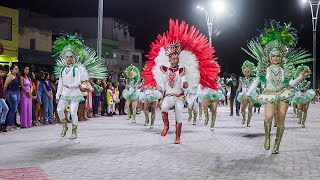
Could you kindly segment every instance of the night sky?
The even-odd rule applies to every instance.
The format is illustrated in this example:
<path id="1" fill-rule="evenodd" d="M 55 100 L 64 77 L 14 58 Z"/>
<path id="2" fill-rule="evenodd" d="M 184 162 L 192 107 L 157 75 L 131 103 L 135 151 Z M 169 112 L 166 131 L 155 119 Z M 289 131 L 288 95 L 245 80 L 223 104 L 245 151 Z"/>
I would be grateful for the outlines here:
<path id="1" fill-rule="evenodd" d="M 264 23 L 266 19 L 274 19 L 278 21 L 287 22 L 291 21 L 299 33 L 299 46 L 311 51 L 312 49 L 312 29 L 310 9 L 308 3 L 303 7 L 300 0 L 223 0 L 229 3 L 227 11 L 224 16 L 217 17 L 217 22 L 213 29 L 220 34 L 213 38 L 213 43 L 223 71 L 226 71 L 229 65 L 229 73 L 234 72 L 239 72 L 242 62 L 250 58 L 240 49 L 246 46 L 247 41 L 259 34 L 258 30 L 263 28 Z M 117 17 L 123 19 L 136 26 L 136 48 L 149 52 L 149 44 L 155 39 L 158 34 L 167 30 L 168 26 L 168 20 L 172 18 L 186 21 L 189 25 L 195 25 L 203 33 L 207 35 L 207 29 L 204 16 L 196 7 L 197 5 L 208 6 L 209 0 L 104 0 L 104 16 Z M 0 5 L 13 8 L 25 8 L 54 17 L 97 17 L 98 0 L 6 0 L 1 0 Z"/>

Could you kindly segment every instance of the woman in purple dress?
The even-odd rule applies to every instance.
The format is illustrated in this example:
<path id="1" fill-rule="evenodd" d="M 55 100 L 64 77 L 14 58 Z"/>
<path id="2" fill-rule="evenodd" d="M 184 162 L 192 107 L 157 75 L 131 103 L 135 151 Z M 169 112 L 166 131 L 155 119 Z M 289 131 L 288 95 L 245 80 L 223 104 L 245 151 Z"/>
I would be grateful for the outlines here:
<path id="1" fill-rule="evenodd" d="M 32 87 L 31 80 L 29 76 L 29 68 L 27 65 L 23 70 L 21 74 L 20 81 L 21 90 L 20 95 L 20 112 L 21 124 L 21 128 L 30 128 L 32 125 Z"/>

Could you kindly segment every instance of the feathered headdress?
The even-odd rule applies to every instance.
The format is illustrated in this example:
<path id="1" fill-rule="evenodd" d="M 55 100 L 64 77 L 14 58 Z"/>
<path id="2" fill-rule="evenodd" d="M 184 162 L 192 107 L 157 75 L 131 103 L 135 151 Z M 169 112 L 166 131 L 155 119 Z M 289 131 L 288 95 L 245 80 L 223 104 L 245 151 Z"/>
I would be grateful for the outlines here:
<path id="1" fill-rule="evenodd" d="M 243 73 L 246 69 L 249 69 L 252 75 L 253 72 L 254 74 L 255 67 L 254 63 L 251 62 L 247 60 L 242 64 L 242 68 L 241 66 L 242 70 Z"/>
<path id="2" fill-rule="evenodd" d="M 54 55 L 56 58 L 56 63 L 54 71 L 55 75 L 59 77 L 62 70 L 66 67 L 66 63 L 64 59 L 66 55 L 69 56 L 71 55 L 74 56 L 75 60 L 74 64 L 80 69 L 81 73 L 81 80 L 83 81 L 92 78 L 103 79 L 107 77 L 107 68 L 104 64 L 102 59 L 101 59 L 96 56 L 96 52 L 92 49 L 84 45 L 82 40 L 78 34 L 72 35 L 64 34 L 63 36 L 58 38 L 54 43 L 53 47 Z"/>
<path id="3" fill-rule="evenodd" d="M 263 83 L 266 81 L 266 74 L 267 68 L 270 64 L 269 56 L 272 54 L 275 55 L 280 55 L 283 57 L 281 65 L 284 69 L 285 73 L 285 82 L 289 82 L 289 81 L 293 76 L 292 70 L 294 69 L 293 65 L 299 64 L 307 62 L 312 61 L 311 54 L 306 51 L 299 48 L 295 48 L 298 39 L 297 34 L 295 29 L 291 27 L 291 23 L 286 24 L 282 25 L 277 21 L 271 20 L 270 22 L 266 23 L 266 27 L 261 32 L 260 38 L 255 38 L 248 43 L 248 50 L 242 48 L 245 52 L 253 58 L 258 61 L 257 71 L 257 75 Z"/>
<path id="4" fill-rule="evenodd" d="M 73 55 L 77 61 L 82 55 L 82 50 L 86 47 L 83 43 L 83 41 L 79 35 L 78 34 L 72 35 L 66 34 L 62 34 L 62 36 L 56 39 L 56 40 L 53 45 L 53 49 L 54 55 L 57 59 L 59 57 L 64 59 L 65 55 Z"/>
<path id="5" fill-rule="evenodd" d="M 140 71 L 136 66 L 132 65 L 131 65 L 127 67 L 125 71 L 126 80 L 127 79 L 129 79 L 129 81 L 132 77 L 130 77 L 131 75 L 132 74 L 134 80 L 139 80 L 140 78 Z"/>
<path id="6" fill-rule="evenodd" d="M 179 60 L 179 67 L 183 67 L 186 69 L 185 76 L 190 86 L 194 86 L 200 84 L 204 87 L 207 87 L 218 90 L 216 79 L 219 79 L 218 73 L 220 72 L 220 67 L 217 62 L 217 57 L 214 56 L 215 51 L 203 34 L 200 33 L 194 26 L 190 27 L 184 22 L 175 21 L 170 18 L 169 25 L 169 30 L 163 34 L 158 36 L 156 40 L 150 46 L 150 51 L 146 57 L 149 59 L 146 63 L 142 73 L 142 77 L 144 80 L 144 86 L 154 86 L 163 84 L 165 80 L 160 70 L 160 66 L 164 66 L 169 67 L 170 65 L 169 58 L 173 56 L 178 56 Z"/>
<path id="7" fill-rule="evenodd" d="M 178 57 L 181 51 L 182 51 L 181 46 L 179 42 L 180 41 L 175 41 L 177 42 L 170 43 L 166 48 L 165 46 L 166 55 L 169 56 L 170 59 L 174 57 Z"/>

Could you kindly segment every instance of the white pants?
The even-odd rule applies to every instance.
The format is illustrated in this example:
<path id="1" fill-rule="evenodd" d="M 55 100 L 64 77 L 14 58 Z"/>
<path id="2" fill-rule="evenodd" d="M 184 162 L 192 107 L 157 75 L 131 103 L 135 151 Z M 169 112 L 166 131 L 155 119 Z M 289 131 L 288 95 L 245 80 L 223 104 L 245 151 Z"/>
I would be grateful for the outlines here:
<path id="1" fill-rule="evenodd" d="M 64 119 L 65 119 L 65 112 L 64 114 L 66 107 L 70 107 L 70 112 L 72 120 L 72 124 L 77 125 L 78 123 L 78 118 L 77 114 L 79 103 L 80 102 L 72 102 L 61 99 L 60 98 L 58 105 L 57 104 L 57 109 L 58 115 L 61 120 Z"/>
<path id="2" fill-rule="evenodd" d="M 197 101 L 197 95 L 190 95 L 186 98 L 188 105 L 188 109 L 192 109 L 192 107 L 194 111 L 197 112 L 198 112 L 199 108 L 199 103 Z"/>
<path id="3" fill-rule="evenodd" d="M 109 104 L 107 108 L 107 113 L 114 113 L 115 111 L 115 105 L 113 104 Z"/>
<path id="4" fill-rule="evenodd" d="M 162 104 L 161 108 L 162 112 L 168 112 L 169 109 L 173 106 L 175 106 L 175 120 L 179 123 L 181 123 L 182 119 L 182 111 L 184 107 L 184 99 L 181 97 L 177 98 L 179 97 L 172 96 L 168 96 L 166 97 L 165 97 L 162 103 Z"/>

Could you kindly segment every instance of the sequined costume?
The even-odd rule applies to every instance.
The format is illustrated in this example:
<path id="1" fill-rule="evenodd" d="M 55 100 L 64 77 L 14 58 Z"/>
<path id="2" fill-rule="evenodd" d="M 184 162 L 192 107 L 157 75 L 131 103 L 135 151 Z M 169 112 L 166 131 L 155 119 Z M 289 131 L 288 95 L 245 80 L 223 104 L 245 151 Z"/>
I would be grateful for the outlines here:
<path id="1" fill-rule="evenodd" d="M 164 128 L 161 135 L 165 137 L 169 129 L 168 111 L 173 106 L 175 107 L 176 137 L 175 144 L 180 144 L 180 140 L 182 128 L 182 111 L 184 106 L 185 98 L 184 90 L 185 92 L 188 87 L 195 87 L 200 84 L 213 89 L 217 89 L 217 82 L 213 79 L 219 79 L 218 75 L 220 68 L 215 60 L 214 54 L 214 50 L 208 42 L 208 40 L 193 27 L 189 28 L 185 22 L 180 23 L 177 21 L 170 20 L 169 25 L 169 31 L 163 34 L 158 36 L 156 41 L 151 45 L 151 49 L 147 57 L 149 59 L 146 63 L 142 77 L 144 80 L 144 86 L 159 86 L 164 93 L 164 97 L 161 108 L 162 113 L 162 117 L 164 124 Z"/>
<path id="2" fill-rule="evenodd" d="M 260 42 L 256 39 L 250 41 L 248 45 L 249 51 L 245 50 L 248 54 L 258 61 L 257 74 L 257 79 L 252 84 L 246 95 L 249 96 L 256 91 L 257 86 L 261 82 L 265 83 L 265 88 L 262 94 L 258 95 L 258 99 L 262 101 L 265 105 L 265 120 L 264 124 L 265 130 L 265 141 L 264 146 L 266 150 L 270 150 L 270 134 L 272 121 L 276 112 L 277 114 L 277 129 L 274 147 L 272 153 L 274 154 L 278 154 L 280 145 L 284 131 L 285 116 L 289 105 L 288 103 L 292 98 L 294 94 L 293 88 L 310 72 L 306 70 L 303 70 L 298 77 L 294 78 L 294 69 L 293 65 L 311 61 L 310 54 L 303 50 L 299 49 L 295 49 L 297 42 L 296 30 L 292 28 L 290 23 L 282 25 L 278 22 L 274 21 L 270 21 L 260 35 Z"/>
<path id="3" fill-rule="evenodd" d="M 131 119 L 131 112 L 133 117 L 132 119 L 132 123 L 136 123 L 136 109 L 139 98 L 141 82 L 140 77 L 140 72 L 138 68 L 135 66 L 131 65 L 127 67 L 125 71 L 126 81 L 126 88 L 123 92 L 122 95 L 124 99 L 126 99 L 125 107 L 125 111 L 128 115 L 127 121 Z M 132 113 L 129 107 L 131 103 L 132 105 Z"/>
<path id="4" fill-rule="evenodd" d="M 56 59 L 56 65 L 54 70 L 56 75 L 59 79 L 56 97 L 58 101 L 57 110 L 60 120 L 61 119 L 63 128 L 61 133 L 61 137 L 64 137 L 66 134 L 68 129 L 67 122 L 65 115 L 65 111 L 67 107 L 70 107 L 70 112 L 72 119 L 72 132 L 71 139 L 77 139 L 78 119 L 77 112 L 78 110 L 79 102 L 84 101 L 82 94 L 79 87 L 81 83 L 90 78 L 105 78 L 107 74 L 106 71 L 106 67 L 102 64 L 102 60 L 96 57 L 96 52 L 93 50 L 85 46 L 79 36 L 77 34 L 73 36 L 69 35 L 65 35 L 59 38 L 54 42 L 53 49 L 55 53 Z"/>
<path id="5" fill-rule="evenodd" d="M 311 83 L 311 82 L 307 80 L 304 80 L 298 84 L 295 88 L 295 94 L 292 100 L 292 103 L 296 104 L 297 108 L 297 116 L 299 119 L 299 125 L 300 123 L 302 127 L 305 128 L 305 124 L 307 117 L 310 101 L 311 101 L 315 98 L 316 94 L 316 92 L 312 89 L 310 89 Z M 297 68 L 296 76 L 301 73 L 301 69 L 305 69 L 305 68 L 309 69 L 309 67 L 307 66 L 302 65 Z"/>

